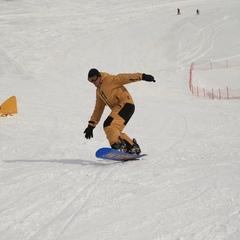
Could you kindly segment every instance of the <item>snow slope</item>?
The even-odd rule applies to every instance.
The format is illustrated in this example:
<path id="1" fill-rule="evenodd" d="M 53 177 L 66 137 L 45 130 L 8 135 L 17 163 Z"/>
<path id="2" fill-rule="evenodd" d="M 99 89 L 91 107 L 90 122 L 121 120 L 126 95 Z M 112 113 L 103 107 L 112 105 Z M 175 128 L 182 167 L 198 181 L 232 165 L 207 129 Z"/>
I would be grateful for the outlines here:
<path id="1" fill-rule="evenodd" d="M 0 239 L 15 240 L 85 240 L 96 239 L 100 240 L 125 239 L 178 240 L 209 239 L 240 240 L 240 149 L 240 123 L 239 100 L 212 100 L 193 97 L 188 88 L 189 68 L 192 61 L 202 65 L 210 60 L 216 61 L 240 57 L 240 2 L 236 0 L 225 1 L 221 0 L 155 0 L 151 1 L 129 0 L 105 0 L 89 1 L 85 0 L 49 1 L 22 0 L 18 1 L 1 1 L 0 16 L 0 103 L 13 95 L 17 96 L 19 115 L 0 119 Z M 145 72 L 155 76 L 157 83 L 140 82 L 127 86 L 135 101 L 137 110 L 126 128 L 127 133 L 138 140 L 143 152 L 149 155 L 141 161 L 122 163 L 98 160 L 94 155 L 98 147 L 109 146 L 101 126 L 109 113 L 107 108 L 101 121 L 94 131 L 94 139 L 85 140 L 83 133 L 93 109 L 95 100 L 95 88 L 87 80 L 88 70 L 93 67 L 114 74 L 125 72 Z M 206 75 L 200 73 L 195 80 L 202 86 L 211 86 Z M 231 87 L 240 87 L 235 70 L 227 70 L 229 79 L 234 79 Z M 222 86 L 227 79 L 222 69 L 215 73 Z M 178 17 L 175 10 L 180 7 L 182 14 Z M 198 7 L 202 13 L 198 16 L 194 13 Z"/>

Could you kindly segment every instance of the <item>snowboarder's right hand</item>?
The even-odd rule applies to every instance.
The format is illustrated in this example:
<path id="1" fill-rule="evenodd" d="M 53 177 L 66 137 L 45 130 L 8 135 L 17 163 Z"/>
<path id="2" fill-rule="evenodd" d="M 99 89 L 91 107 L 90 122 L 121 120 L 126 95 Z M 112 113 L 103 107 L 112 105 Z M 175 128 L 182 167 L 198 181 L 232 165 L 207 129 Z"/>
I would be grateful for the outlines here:
<path id="1" fill-rule="evenodd" d="M 142 76 L 142 80 L 150 82 L 156 82 L 153 76 L 151 75 L 150 75 L 143 73 Z"/>
<path id="2" fill-rule="evenodd" d="M 85 137 L 86 139 L 90 139 L 93 138 L 93 131 L 94 127 L 90 125 L 87 125 L 89 126 L 85 129 L 84 134 L 85 132 Z"/>

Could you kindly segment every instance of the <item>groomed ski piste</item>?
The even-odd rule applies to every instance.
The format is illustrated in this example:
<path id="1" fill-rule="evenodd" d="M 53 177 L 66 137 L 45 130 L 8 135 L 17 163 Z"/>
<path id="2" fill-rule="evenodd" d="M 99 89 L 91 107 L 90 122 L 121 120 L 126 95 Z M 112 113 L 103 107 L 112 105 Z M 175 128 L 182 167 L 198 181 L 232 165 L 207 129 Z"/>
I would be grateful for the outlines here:
<path id="1" fill-rule="evenodd" d="M 0 240 L 7 240 L 147 240 L 240 240 L 240 99 L 214 100 L 193 96 L 188 85 L 190 63 L 201 64 L 240 57 L 240 0 L 182 0 L 154 0 L 150 1 L 130 0 L 93 1 L 83 0 L 61 0 L 55 1 L 13 0 L 0 2 L 0 104 L 13 95 L 17 97 L 18 114 L 0 118 Z M 142 149 L 148 156 L 140 161 L 131 161 L 124 163 L 100 160 L 95 157 L 96 149 L 109 146 L 101 125 L 110 112 L 106 109 L 100 123 L 94 130 L 94 139 L 86 140 L 83 133 L 95 104 L 95 87 L 87 81 L 87 72 L 93 67 L 112 74 L 141 72 L 153 75 L 157 83 L 140 82 L 126 85 L 135 100 L 136 111 L 125 130 L 131 137 L 136 138 Z M 239 68 L 235 67 L 233 72 L 229 69 L 214 70 L 214 84 L 220 88 L 230 85 L 236 89 L 240 88 Z M 194 74 L 194 84 L 203 87 L 213 85 L 207 71 Z M 181 15 L 177 16 L 177 8 L 181 8 Z M 196 15 L 196 9 L 200 9 L 200 15 Z"/>

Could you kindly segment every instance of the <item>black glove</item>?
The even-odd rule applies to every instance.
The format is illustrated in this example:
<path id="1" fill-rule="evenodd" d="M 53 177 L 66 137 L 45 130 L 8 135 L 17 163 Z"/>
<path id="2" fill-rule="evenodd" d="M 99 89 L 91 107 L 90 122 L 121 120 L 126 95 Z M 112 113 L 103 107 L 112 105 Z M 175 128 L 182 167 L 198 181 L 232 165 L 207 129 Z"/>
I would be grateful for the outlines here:
<path id="1" fill-rule="evenodd" d="M 87 125 L 89 126 L 85 129 L 84 134 L 85 132 L 85 137 L 86 139 L 90 139 L 93 138 L 93 131 L 94 127 L 90 125 Z"/>
<path id="2" fill-rule="evenodd" d="M 156 82 L 153 76 L 151 75 L 150 75 L 143 73 L 142 76 L 142 80 L 150 82 Z"/>

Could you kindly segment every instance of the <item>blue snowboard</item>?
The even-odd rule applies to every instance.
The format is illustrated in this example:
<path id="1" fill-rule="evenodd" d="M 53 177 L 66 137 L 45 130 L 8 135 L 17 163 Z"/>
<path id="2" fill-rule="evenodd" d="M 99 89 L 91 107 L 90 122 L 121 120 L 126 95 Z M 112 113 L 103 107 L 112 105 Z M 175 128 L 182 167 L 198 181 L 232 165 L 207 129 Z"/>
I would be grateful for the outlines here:
<path id="1" fill-rule="evenodd" d="M 138 160 L 142 157 L 145 156 L 147 156 L 147 154 L 139 154 L 141 155 L 134 154 L 130 154 L 122 152 L 119 151 L 114 149 L 105 147 L 106 148 L 101 148 L 98 150 L 97 150 L 96 154 L 95 154 L 97 158 L 99 158 L 107 160 L 121 161 Z"/>

